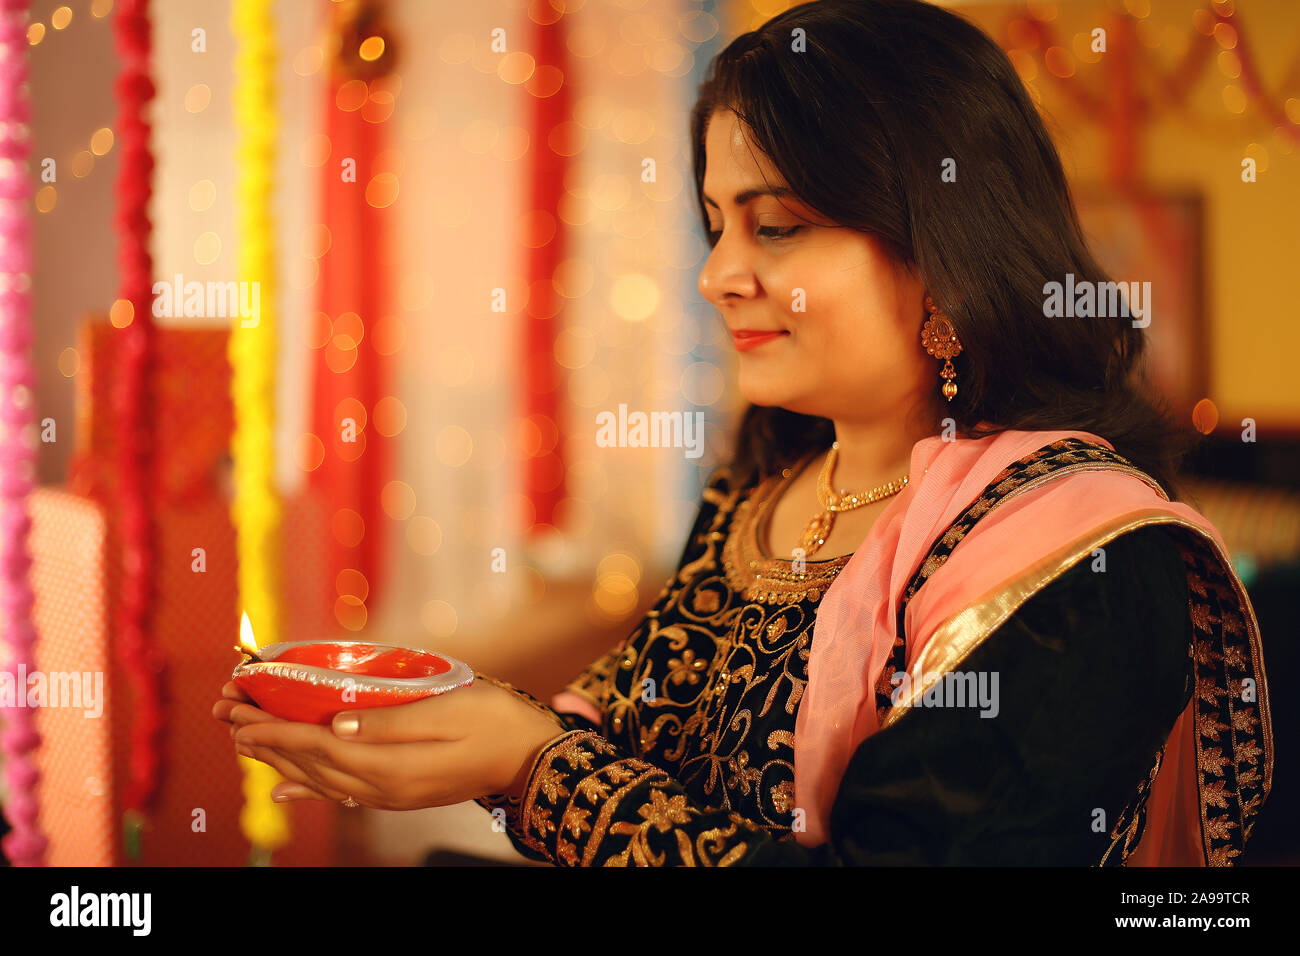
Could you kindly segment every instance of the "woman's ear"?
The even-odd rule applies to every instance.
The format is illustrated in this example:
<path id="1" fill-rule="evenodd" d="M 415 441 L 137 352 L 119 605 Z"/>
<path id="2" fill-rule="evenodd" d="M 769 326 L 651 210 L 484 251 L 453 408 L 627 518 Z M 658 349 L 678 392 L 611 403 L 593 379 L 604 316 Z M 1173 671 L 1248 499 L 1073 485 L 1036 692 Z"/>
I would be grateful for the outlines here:
<path id="1" fill-rule="evenodd" d="M 930 292 L 916 262 L 895 259 L 894 262 L 899 278 L 913 288 L 906 293 L 907 301 L 914 301 L 915 309 L 913 310 L 918 317 L 923 317 L 927 314 L 924 307 L 924 299 Z"/>

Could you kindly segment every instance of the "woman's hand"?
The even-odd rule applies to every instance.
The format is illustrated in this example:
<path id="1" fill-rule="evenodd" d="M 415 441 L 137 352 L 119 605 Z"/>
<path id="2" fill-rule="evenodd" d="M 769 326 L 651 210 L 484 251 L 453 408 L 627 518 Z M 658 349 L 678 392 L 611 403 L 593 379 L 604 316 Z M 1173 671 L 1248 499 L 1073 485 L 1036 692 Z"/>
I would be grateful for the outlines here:
<path id="1" fill-rule="evenodd" d="M 223 699 L 214 706 L 213 716 L 229 723 L 240 753 L 269 764 L 290 782 L 275 787 L 276 799 L 318 799 L 341 801 L 349 796 L 362 805 L 376 809 L 403 810 L 448 805 L 495 793 L 518 795 L 538 750 L 568 730 L 551 714 L 482 678 L 466 688 L 407 704 L 342 712 L 334 718 L 332 728 L 281 720 L 259 710 L 233 682 L 223 687 Z"/>

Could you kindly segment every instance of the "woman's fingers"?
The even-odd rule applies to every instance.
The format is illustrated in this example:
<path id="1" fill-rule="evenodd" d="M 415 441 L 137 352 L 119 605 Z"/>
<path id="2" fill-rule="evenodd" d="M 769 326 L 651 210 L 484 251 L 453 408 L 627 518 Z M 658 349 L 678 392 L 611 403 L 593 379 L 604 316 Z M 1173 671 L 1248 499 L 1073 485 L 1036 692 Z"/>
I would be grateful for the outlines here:
<path id="1" fill-rule="evenodd" d="M 309 773 L 286 755 L 267 747 L 243 747 L 240 756 L 267 764 L 288 781 L 311 789 L 332 800 L 341 800 L 350 795 L 346 792 L 340 792 L 329 787 L 326 783 Z"/>
<path id="2" fill-rule="evenodd" d="M 223 698 L 215 703 L 212 711 L 213 717 L 224 722 L 230 722 L 230 712 L 236 704 L 234 701 Z"/>
<path id="3" fill-rule="evenodd" d="M 336 736 L 345 740 L 364 743 L 399 743 L 461 740 L 481 723 L 485 714 L 493 713 L 492 708 L 500 703 L 500 699 L 511 695 L 488 682 L 479 680 L 468 686 L 455 689 L 436 696 L 405 704 L 341 712 L 333 718 L 332 728 Z"/>
<path id="4" fill-rule="evenodd" d="M 239 685 L 232 680 L 227 682 L 222 688 L 222 696 L 226 698 L 240 702 L 246 702 L 251 703 L 252 699 L 247 694 Z"/>
<path id="5" fill-rule="evenodd" d="M 255 705 L 251 698 L 234 682 L 230 680 L 222 688 L 222 698 L 215 703 L 212 711 L 214 718 L 227 722 L 232 722 L 231 713 L 235 707 L 241 704 Z"/>
<path id="6" fill-rule="evenodd" d="M 295 800 L 304 799 L 332 802 L 329 797 L 310 787 L 297 783 L 282 782 L 274 787 L 271 792 L 272 799 L 277 802 L 287 802 Z"/>
<path id="7" fill-rule="evenodd" d="M 253 758 L 269 764 L 288 780 L 322 795 L 328 800 L 339 801 L 349 797 L 366 806 L 381 806 L 385 797 L 367 782 L 356 777 L 310 759 L 302 753 L 266 747 L 248 748 Z"/>
<path id="8" fill-rule="evenodd" d="M 239 728 L 236 744 L 250 749 L 255 758 L 262 759 L 278 769 L 288 764 L 293 772 L 281 771 L 287 778 L 314 788 L 333 799 L 343 799 L 334 795 L 350 796 L 366 806 L 382 809 L 409 809 L 419 806 L 434 806 L 442 791 L 439 767 L 446 758 L 447 748 L 461 745 L 427 741 L 392 744 L 361 744 L 337 739 L 327 728 L 293 722 L 258 723 Z M 413 790 L 410 779 L 413 774 L 421 780 Z"/>
<path id="9" fill-rule="evenodd" d="M 283 719 L 274 716 L 260 709 L 253 704 L 234 704 L 230 711 L 230 720 L 237 725 L 242 727 L 265 722 L 277 722 L 284 723 Z"/>
<path id="10" fill-rule="evenodd" d="M 331 725 L 335 736 L 350 742 L 372 744 L 410 742 L 451 739 L 457 736 L 451 725 L 457 723 L 450 699 L 457 694 L 468 692 L 469 688 L 462 688 L 449 693 L 405 704 L 341 712 L 335 716 Z"/>
<path id="11" fill-rule="evenodd" d="M 235 738 L 237 745 L 258 748 L 271 748 L 307 769 L 327 768 L 340 774 L 345 781 L 358 779 L 376 781 L 384 781 L 392 767 L 391 755 L 384 753 L 384 748 L 341 741 L 327 728 L 311 724 L 285 721 L 264 721 L 241 725 Z"/>

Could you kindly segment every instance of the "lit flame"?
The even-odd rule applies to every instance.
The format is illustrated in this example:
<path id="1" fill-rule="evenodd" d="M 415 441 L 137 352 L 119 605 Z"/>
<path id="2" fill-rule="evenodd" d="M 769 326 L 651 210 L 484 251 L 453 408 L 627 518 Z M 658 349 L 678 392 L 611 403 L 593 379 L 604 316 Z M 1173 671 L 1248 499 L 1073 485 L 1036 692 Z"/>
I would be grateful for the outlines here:
<path id="1" fill-rule="evenodd" d="M 259 646 L 256 640 L 251 623 L 246 612 L 242 616 L 240 631 L 240 638 L 239 642 L 241 647 L 253 653 L 255 653 Z"/>

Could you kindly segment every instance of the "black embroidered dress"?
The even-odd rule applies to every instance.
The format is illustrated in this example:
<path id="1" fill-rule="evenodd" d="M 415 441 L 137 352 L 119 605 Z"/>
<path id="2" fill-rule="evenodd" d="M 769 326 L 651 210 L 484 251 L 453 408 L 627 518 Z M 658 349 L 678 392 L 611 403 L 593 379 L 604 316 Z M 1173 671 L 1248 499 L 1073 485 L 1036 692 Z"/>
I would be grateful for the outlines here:
<path id="1" fill-rule="evenodd" d="M 831 812 L 829 841 L 811 850 L 794 841 L 803 813 L 795 804 L 793 750 L 796 714 L 805 686 L 817 604 L 850 556 L 807 562 L 803 571 L 761 552 L 759 528 L 791 470 L 748 488 L 734 488 L 725 467 L 709 480 L 676 573 L 628 640 L 588 667 L 568 688 L 591 701 L 604 717 L 598 727 L 577 714 L 560 715 L 572 730 L 539 753 L 520 800 L 480 797 L 485 809 L 502 808 L 512 842 L 524 856 L 561 865 L 814 865 L 947 864 L 1098 865 L 1123 835 L 1124 814 L 1193 689 L 1187 580 L 1179 550 L 1164 527 L 1150 525 L 1117 537 L 1106 548 L 1106 574 L 1082 561 L 1035 594 L 970 655 L 962 670 L 1000 674 L 998 719 L 984 719 L 977 708 L 912 708 L 861 744 L 846 769 Z M 878 686 L 877 705 L 888 709 L 888 686 Z"/>

